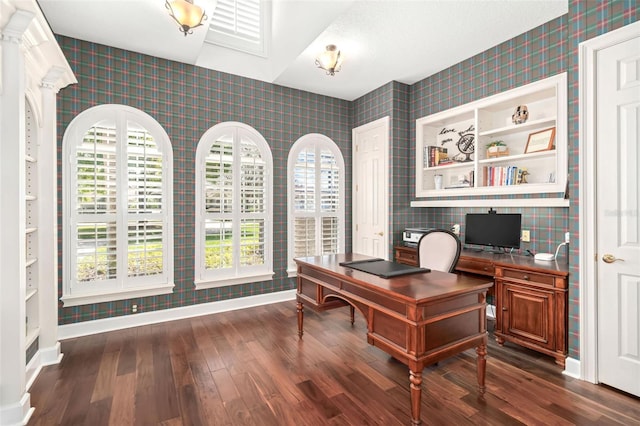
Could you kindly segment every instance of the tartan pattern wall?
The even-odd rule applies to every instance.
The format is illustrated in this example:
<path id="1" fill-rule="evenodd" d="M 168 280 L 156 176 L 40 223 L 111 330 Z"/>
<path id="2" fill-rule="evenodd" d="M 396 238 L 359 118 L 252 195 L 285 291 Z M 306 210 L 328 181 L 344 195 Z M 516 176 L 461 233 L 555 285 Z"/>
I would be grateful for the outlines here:
<path id="1" fill-rule="evenodd" d="M 240 77 L 63 37 L 58 40 L 79 81 L 78 85 L 63 88 L 58 97 L 59 160 L 62 135 L 70 120 L 83 110 L 102 103 L 124 103 L 151 114 L 169 133 L 174 148 L 175 291 L 173 295 L 60 309 L 59 323 L 63 324 L 126 314 L 131 303 L 137 303 L 144 310 L 162 309 L 293 288 L 293 282 L 286 278 L 286 168 L 288 150 L 298 137 L 311 132 L 323 133 L 335 141 L 342 150 L 347 171 L 346 194 L 346 249 L 351 250 L 351 129 L 388 115 L 391 119 L 390 156 L 392 167 L 390 226 L 393 242 L 400 242 L 402 229 L 407 226 L 450 227 L 454 222 L 464 224 L 464 214 L 486 209 L 444 208 L 409 208 L 409 201 L 415 198 L 415 119 L 566 71 L 568 75 L 569 208 L 539 208 L 499 209 L 505 212 L 523 212 L 524 226 L 531 230 L 533 240 L 529 248 L 535 251 L 553 251 L 567 229 L 571 232 L 569 314 L 569 357 L 579 358 L 578 147 L 578 43 L 636 21 L 640 16 L 637 0 L 589 1 L 569 0 L 569 13 L 412 85 L 391 82 L 352 102 L 343 101 Z M 240 121 L 255 127 L 270 144 L 274 160 L 274 261 L 275 279 L 271 281 L 195 292 L 193 288 L 193 223 L 194 181 L 193 166 L 196 144 L 203 132 L 216 123 L 231 120 Z M 59 200 L 58 215 L 61 224 L 61 204 Z M 62 248 L 59 242 L 60 266 Z M 61 188 L 61 173 L 57 185 Z"/>
<path id="2" fill-rule="evenodd" d="M 345 195 L 346 249 L 351 250 L 351 137 L 350 102 L 328 97 L 110 47 L 60 36 L 58 41 L 78 80 L 78 84 L 63 89 L 58 96 L 58 154 L 59 296 L 62 296 L 62 162 L 62 138 L 69 122 L 85 109 L 102 104 L 122 104 L 137 108 L 151 115 L 167 131 L 172 143 L 174 162 L 174 276 L 176 285 L 172 294 L 64 308 L 59 302 L 59 325 L 129 314 L 132 304 L 137 304 L 139 311 L 145 312 L 291 289 L 295 288 L 295 281 L 286 275 L 287 237 L 287 161 L 290 148 L 297 139 L 308 133 L 321 133 L 332 139 L 339 147 L 344 157 L 346 170 Z M 274 279 L 270 281 L 202 290 L 194 290 L 195 156 L 198 141 L 205 131 L 214 125 L 226 121 L 237 121 L 250 125 L 263 135 L 270 147 L 274 164 L 273 239 Z M 317 78 L 329 78 L 318 71 Z"/>
<path id="3" fill-rule="evenodd" d="M 570 266 L 569 289 L 569 357 L 580 359 L 579 320 L 579 205 L 579 98 L 579 60 L 578 49 L 579 43 L 636 21 L 640 18 L 640 9 L 636 0 L 596 1 L 570 0 L 568 14 L 553 20 L 425 79 L 411 86 L 411 106 L 410 133 L 415 144 L 415 119 L 454 107 L 563 72 L 568 73 L 568 171 L 570 208 L 518 208 L 498 209 L 499 212 L 521 212 L 523 216 L 523 229 L 531 229 L 532 243 L 523 243 L 523 249 L 530 249 L 535 252 L 554 252 L 557 245 L 564 240 L 564 231 L 572 233 L 568 259 Z M 468 212 L 484 212 L 485 208 L 430 208 L 425 224 L 416 222 L 414 226 L 441 227 L 447 228 L 454 223 L 464 224 L 464 214 Z M 411 151 L 411 159 L 407 166 L 411 174 L 415 174 L 415 152 Z"/>

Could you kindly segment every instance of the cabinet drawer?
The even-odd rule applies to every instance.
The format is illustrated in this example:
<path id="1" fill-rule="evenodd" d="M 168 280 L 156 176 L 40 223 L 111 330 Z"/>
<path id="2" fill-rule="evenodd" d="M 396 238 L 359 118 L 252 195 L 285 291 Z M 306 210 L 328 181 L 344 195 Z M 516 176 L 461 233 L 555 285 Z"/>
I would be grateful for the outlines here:
<path id="1" fill-rule="evenodd" d="M 395 262 L 401 263 L 413 266 L 418 266 L 418 261 L 417 251 L 415 248 L 405 247 L 396 247 L 395 252 Z"/>
<path id="2" fill-rule="evenodd" d="M 489 276 L 493 277 L 495 272 L 493 264 L 488 262 L 473 260 L 466 258 L 460 257 L 456 265 L 456 270 L 461 271 L 469 272 L 477 274 Z"/>
<path id="3" fill-rule="evenodd" d="M 506 268 L 503 268 L 502 272 L 503 272 L 502 276 L 506 279 L 515 279 L 515 280 L 531 282 L 538 284 L 542 284 L 550 286 L 554 286 L 554 281 L 555 279 L 553 275 L 549 275 L 525 271 Z"/>

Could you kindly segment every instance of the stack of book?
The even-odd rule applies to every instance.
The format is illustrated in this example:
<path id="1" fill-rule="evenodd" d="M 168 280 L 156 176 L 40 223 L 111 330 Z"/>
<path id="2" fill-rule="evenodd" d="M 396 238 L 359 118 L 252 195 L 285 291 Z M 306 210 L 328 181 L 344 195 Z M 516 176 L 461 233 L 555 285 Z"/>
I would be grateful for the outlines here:
<path id="1" fill-rule="evenodd" d="M 483 186 L 494 186 L 517 185 L 522 183 L 523 175 L 525 170 L 516 166 L 488 166 L 483 168 Z"/>
<path id="2" fill-rule="evenodd" d="M 448 157 L 447 148 L 436 146 L 425 146 L 424 149 L 423 159 L 424 167 L 434 167 L 440 165 L 448 164 L 454 162 Z"/>

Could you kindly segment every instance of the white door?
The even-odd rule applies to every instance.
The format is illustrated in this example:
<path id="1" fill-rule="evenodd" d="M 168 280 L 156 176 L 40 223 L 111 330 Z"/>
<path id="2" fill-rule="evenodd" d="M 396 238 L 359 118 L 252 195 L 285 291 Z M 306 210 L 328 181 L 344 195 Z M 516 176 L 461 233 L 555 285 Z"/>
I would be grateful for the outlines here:
<path id="1" fill-rule="evenodd" d="M 640 38 L 637 37 L 601 50 L 597 54 L 596 117 L 596 150 L 597 256 L 598 377 L 599 381 L 640 397 L 640 218 L 639 214 L 640 168 Z"/>
<path id="2" fill-rule="evenodd" d="M 353 130 L 353 191 L 354 195 L 353 210 L 353 252 L 388 259 L 389 245 L 388 227 L 389 203 L 388 195 L 389 175 L 389 161 L 388 157 L 389 139 L 389 116 L 367 124 Z"/>

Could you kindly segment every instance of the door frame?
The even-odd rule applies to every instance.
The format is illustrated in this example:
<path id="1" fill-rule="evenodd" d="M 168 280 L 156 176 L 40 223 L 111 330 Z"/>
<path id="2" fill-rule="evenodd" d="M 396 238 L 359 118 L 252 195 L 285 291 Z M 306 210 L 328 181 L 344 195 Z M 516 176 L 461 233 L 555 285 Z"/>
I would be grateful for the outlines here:
<path id="1" fill-rule="evenodd" d="M 356 151 L 357 134 L 368 131 L 372 128 L 382 125 L 385 131 L 386 137 L 384 141 L 384 162 L 383 166 L 384 176 L 386 184 L 382 195 L 387 201 L 387 213 L 384 217 L 385 227 L 385 234 L 383 237 L 383 244 L 385 245 L 387 254 L 384 259 L 388 259 L 390 242 L 389 237 L 389 228 L 390 224 L 389 219 L 389 191 L 390 179 L 389 166 L 390 160 L 389 156 L 390 140 L 390 116 L 386 116 L 381 118 L 354 128 L 352 131 L 352 176 L 356 177 L 357 159 Z M 357 183 L 355 177 L 352 180 L 352 217 L 355 221 L 357 209 L 356 185 Z M 354 222 L 352 225 L 352 241 L 355 241 L 356 235 L 356 227 Z"/>
<path id="2" fill-rule="evenodd" d="M 579 331 L 580 347 L 580 378 L 593 383 L 599 383 L 597 367 L 598 363 L 597 345 L 598 341 L 597 282 L 597 258 L 596 217 L 594 213 L 597 209 L 596 190 L 596 101 L 596 82 L 597 52 L 638 36 L 640 32 L 640 20 L 579 44 L 579 237 L 579 271 L 580 327 Z"/>

